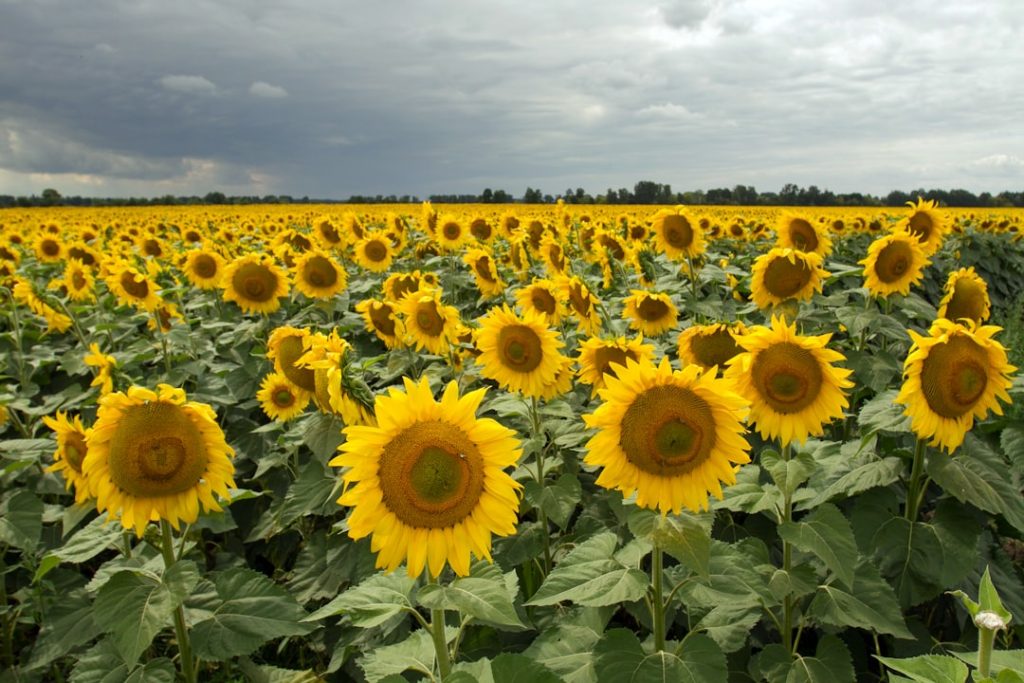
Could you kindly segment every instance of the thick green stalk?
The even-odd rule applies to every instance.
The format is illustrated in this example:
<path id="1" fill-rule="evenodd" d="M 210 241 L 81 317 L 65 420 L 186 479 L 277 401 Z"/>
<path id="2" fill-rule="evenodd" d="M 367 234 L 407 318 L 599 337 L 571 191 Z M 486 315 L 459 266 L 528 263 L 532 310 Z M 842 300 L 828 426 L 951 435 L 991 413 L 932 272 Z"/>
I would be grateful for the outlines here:
<path id="1" fill-rule="evenodd" d="M 978 673 L 980 678 L 983 679 L 990 677 L 991 660 L 991 656 L 994 644 L 994 640 L 996 631 L 988 628 L 979 628 L 979 635 L 978 658 Z"/>
<path id="2" fill-rule="evenodd" d="M 923 497 L 923 491 L 919 490 L 921 485 L 921 477 L 924 467 L 924 462 L 926 451 L 926 444 L 924 440 L 918 439 L 915 449 L 910 480 L 908 486 L 907 496 L 905 506 L 905 518 L 911 522 L 915 522 L 918 516 L 920 504 Z"/>
<path id="3" fill-rule="evenodd" d="M 179 605 L 174 612 L 174 622 L 180 657 L 180 665 L 182 676 L 187 683 L 196 683 L 195 661 L 192 656 L 188 629 L 185 621 L 183 605 Z M 162 552 L 165 565 L 165 571 L 174 565 L 176 561 L 170 524 L 165 520 L 161 520 L 160 524 L 161 528 Z"/>
<path id="4" fill-rule="evenodd" d="M 793 652 L 794 644 L 792 635 L 793 625 L 793 601 L 791 596 L 787 594 L 783 600 L 782 638 L 783 644 L 787 651 Z M 789 542 L 783 539 L 783 570 L 788 576 L 792 568 L 792 548 Z M 784 495 L 783 514 L 783 522 L 792 522 L 792 506 L 791 493 L 787 490 Z M 782 447 L 781 458 L 788 462 L 791 456 L 791 446 L 787 444 Z"/>
<path id="5" fill-rule="evenodd" d="M 431 633 L 435 649 L 436 657 L 441 681 L 448 677 L 451 671 L 452 664 L 445 634 L 445 621 L 443 609 L 431 609 Z"/>
<path id="6" fill-rule="evenodd" d="M 549 574 L 552 568 L 552 560 L 550 546 L 549 524 L 546 513 L 542 507 L 537 506 L 538 518 L 542 528 L 541 533 L 544 557 L 544 575 Z M 535 435 L 542 436 L 543 430 L 539 412 L 539 406 L 537 397 L 531 397 L 530 410 L 532 424 Z M 537 466 L 536 481 L 542 490 L 545 482 L 544 459 L 544 448 L 546 444 L 542 444 L 536 452 Z"/>
<path id="7" fill-rule="evenodd" d="M 652 553 L 652 563 L 651 574 L 653 594 L 651 602 L 651 607 L 655 648 L 657 652 L 664 651 L 666 638 L 665 617 L 665 605 L 663 597 L 663 551 L 655 542 Z"/>

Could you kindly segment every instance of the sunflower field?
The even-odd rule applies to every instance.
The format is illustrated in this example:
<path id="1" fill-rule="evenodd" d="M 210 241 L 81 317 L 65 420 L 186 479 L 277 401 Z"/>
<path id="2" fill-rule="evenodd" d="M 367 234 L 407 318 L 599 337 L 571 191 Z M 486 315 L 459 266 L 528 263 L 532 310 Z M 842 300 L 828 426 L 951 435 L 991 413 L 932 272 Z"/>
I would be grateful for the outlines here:
<path id="1" fill-rule="evenodd" d="M 1024 379 L 1024 213 L 1014 209 L 952 210 L 919 200 L 903 208 L 650 207 L 547 205 L 357 205 L 5 210 L 0 225 L 0 682 L 235 681 L 658 682 L 1024 681 Z"/>

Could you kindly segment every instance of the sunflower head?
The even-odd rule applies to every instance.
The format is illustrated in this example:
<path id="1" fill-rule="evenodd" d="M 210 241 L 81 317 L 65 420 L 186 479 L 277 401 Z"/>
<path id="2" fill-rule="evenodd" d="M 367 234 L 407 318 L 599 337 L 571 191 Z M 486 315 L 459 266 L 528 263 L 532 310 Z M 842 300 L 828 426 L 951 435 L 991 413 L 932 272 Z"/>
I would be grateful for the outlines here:
<path id="1" fill-rule="evenodd" d="M 805 252 L 815 253 L 824 258 L 830 254 L 832 249 L 832 242 L 826 230 L 821 230 L 810 220 L 805 216 L 783 212 L 776 225 L 777 240 L 777 246 Z"/>
<path id="2" fill-rule="evenodd" d="M 554 281 L 545 279 L 535 279 L 531 283 L 516 291 L 516 300 L 520 308 L 525 312 L 535 313 L 541 315 L 548 326 L 557 325 L 565 314 L 565 305 L 561 298 L 558 286 Z"/>
<path id="3" fill-rule="evenodd" d="M 45 470 L 51 472 L 60 472 L 65 481 L 65 488 L 69 490 L 73 487 L 75 491 L 75 502 L 80 504 L 89 498 L 89 489 L 83 469 L 83 463 L 88 451 L 87 441 L 89 436 L 89 430 L 84 427 L 80 417 L 76 415 L 70 419 L 66 413 L 58 411 L 54 417 L 44 416 L 43 421 L 56 435 L 57 447 L 53 455 L 54 463 Z"/>
<path id="4" fill-rule="evenodd" d="M 458 251 L 467 240 L 468 232 L 456 216 L 448 214 L 440 217 L 437 222 L 437 227 L 435 235 L 436 240 L 443 250 L 448 251 Z"/>
<path id="5" fill-rule="evenodd" d="M 498 382 L 502 387 L 533 397 L 539 397 L 545 392 L 545 387 L 555 382 L 561 363 L 560 350 L 563 344 L 554 331 L 549 329 L 539 315 L 527 313 L 519 317 L 506 305 L 499 308 L 494 308 L 485 316 L 479 320 L 480 328 L 476 335 L 476 345 L 480 352 L 478 362 L 482 365 L 481 374 Z"/>
<path id="6" fill-rule="evenodd" d="M 919 197 L 917 202 L 907 202 L 910 214 L 896 224 L 894 230 L 905 230 L 917 238 L 925 255 L 930 256 L 938 250 L 950 228 L 950 220 L 946 212 L 940 210 L 937 206 L 937 202 L 933 200 L 926 201 Z"/>
<path id="7" fill-rule="evenodd" d="M 316 390 L 313 370 L 299 366 L 299 360 L 305 352 L 310 334 L 309 330 L 285 326 L 274 329 L 270 336 L 267 345 L 267 356 L 274 364 L 276 372 L 282 375 L 298 389 L 311 393 Z"/>
<path id="8" fill-rule="evenodd" d="M 441 292 L 437 290 L 421 291 L 417 294 L 408 297 L 398 306 L 405 317 L 405 330 L 418 350 L 426 349 L 430 353 L 439 354 L 447 350 L 459 318 L 458 308 L 441 303 Z"/>
<path id="9" fill-rule="evenodd" d="M 784 248 L 773 248 L 755 260 L 751 274 L 751 286 L 753 301 L 762 309 L 767 309 L 791 299 L 795 301 L 806 301 L 822 289 L 823 279 L 829 275 L 821 266 L 821 257 L 814 253 L 807 253 Z"/>
<path id="10" fill-rule="evenodd" d="M 973 267 L 959 269 L 950 274 L 945 286 L 945 293 L 939 307 L 938 317 L 954 321 L 962 319 L 968 319 L 979 325 L 985 322 L 989 318 L 991 306 L 988 294 L 987 282 L 976 273 Z"/>
<path id="11" fill-rule="evenodd" d="M 224 270 L 224 259 L 220 254 L 211 249 L 192 249 L 187 252 L 183 269 L 186 277 L 191 284 L 200 289 L 213 289 L 217 288 Z"/>
<path id="12" fill-rule="evenodd" d="M 499 275 L 493 254 L 489 250 L 482 248 L 473 248 L 466 251 L 463 260 L 470 269 L 473 275 L 478 288 L 484 297 L 494 297 L 499 296 L 505 291 L 506 285 Z"/>
<path id="13" fill-rule="evenodd" d="M 376 233 L 367 233 L 355 244 L 355 259 L 360 266 L 372 272 L 383 272 L 389 268 L 393 259 L 393 255 L 390 242 L 386 236 Z"/>
<path id="14" fill-rule="evenodd" d="M 269 418 L 283 422 L 290 420 L 302 413 L 310 401 L 310 392 L 297 388 L 282 374 L 275 372 L 265 376 L 256 397 L 265 413 Z"/>
<path id="15" fill-rule="evenodd" d="M 289 285 L 287 275 L 269 256 L 250 254 L 237 259 L 226 267 L 220 285 L 224 290 L 224 300 L 236 302 L 245 313 L 272 313 L 280 307 L 280 298 L 288 295 Z"/>
<path id="16" fill-rule="evenodd" d="M 397 315 L 398 311 L 397 305 L 391 302 L 372 299 L 367 299 L 358 303 L 355 308 L 362 316 L 367 330 L 373 333 L 391 349 L 400 347 L 405 334 L 404 325 Z"/>
<path id="17" fill-rule="evenodd" d="M 675 327 L 678 320 L 678 310 L 668 295 L 663 293 L 650 292 L 643 290 L 632 290 L 631 295 L 624 300 L 625 307 L 623 315 L 628 319 L 631 328 L 648 336 L 657 336 Z"/>
<path id="18" fill-rule="evenodd" d="M 617 373 L 630 361 L 652 360 L 654 351 L 653 345 L 643 343 L 643 337 L 641 335 L 629 341 L 624 337 L 613 339 L 590 338 L 582 342 L 579 347 L 578 362 L 580 366 L 578 374 L 580 381 L 592 386 L 592 396 L 596 396 L 600 389 L 604 388 L 607 377 L 618 377 Z"/>
<path id="19" fill-rule="evenodd" d="M 674 209 L 665 209 L 656 214 L 651 225 L 651 230 L 654 235 L 656 247 L 674 260 L 697 257 L 704 252 L 705 244 L 703 232 L 695 219 L 681 206 Z"/>
<path id="20" fill-rule="evenodd" d="M 343 268 L 321 249 L 310 249 L 297 258 L 293 270 L 293 275 L 296 288 L 309 298 L 327 299 L 335 295 L 344 289 L 347 283 L 347 275 Z"/>
<path id="21" fill-rule="evenodd" d="M 736 341 L 746 332 L 746 328 L 740 321 L 730 325 L 722 324 L 694 325 L 681 332 L 678 339 L 678 354 L 681 366 L 694 364 L 706 370 L 716 366 L 720 372 L 724 371 L 727 363 L 743 350 Z"/>
<path id="22" fill-rule="evenodd" d="M 600 301 L 580 278 L 575 276 L 559 279 L 559 287 L 563 300 L 567 302 L 569 312 L 577 318 L 579 330 L 587 334 L 594 334 L 600 327 L 600 315 L 598 308 Z"/>
<path id="23" fill-rule="evenodd" d="M 884 297 L 894 293 L 905 295 L 909 294 L 911 288 L 923 279 L 924 269 L 930 262 L 917 239 L 907 231 L 898 231 L 875 239 L 869 247 L 867 255 L 860 263 L 864 266 L 865 286 L 873 296 Z"/>

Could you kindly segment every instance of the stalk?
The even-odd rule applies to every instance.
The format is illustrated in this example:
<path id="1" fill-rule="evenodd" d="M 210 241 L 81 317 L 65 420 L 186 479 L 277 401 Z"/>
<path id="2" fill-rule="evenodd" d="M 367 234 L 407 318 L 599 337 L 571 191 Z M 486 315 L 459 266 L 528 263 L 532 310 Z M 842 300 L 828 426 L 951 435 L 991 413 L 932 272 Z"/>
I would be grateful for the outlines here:
<path id="1" fill-rule="evenodd" d="M 174 622 L 180 657 L 180 665 L 182 676 L 187 683 L 196 683 L 195 663 L 192 656 L 188 629 L 185 621 L 183 605 L 179 605 L 174 612 Z M 166 571 L 175 564 L 176 560 L 173 544 L 172 531 L 169 523 L 165 520 L 160 520 L 162 546 L 161 548 Z"/>
<path id="2" fill-rule="evenodd" d="M 660 546 L 655 542 L 652 553 L 652 566 L 651 573 L 653 594 L 651 604 L 653 631 L 656 652 L 661 652 L 665 650 L 666 631 L 665 624 L 665 603 L 663 599 L 663 552 Z"/>
<path id="3" fill-rule="evenodd" d="M 435 650 L 438 667 L 441 681 L 447 678 L 451 672 L 452 664 L 445 633 L 445 621 L 443 608 L 433 608 L 431 612 L 430 630 Z M 437 583 L 437 579 L 431 579 L 430 583 Z"/>
<path id="4" fill-rule="evenodd" d="M 918 516 L 920 504 L 923 497 L 923 490 L 921 490 L 921 476 L 923 471 L 924 461 L 926 450 L 926 444 L 923 439 L 918 439 L 916 443 L 913 462 L 910 481 L 908 485 L 907 497 L 905 505 L 905 518 L 911 522 L 915 522 Z"/>
<path id="5" fill-rule="evenodd" d="M 786 595 L 783 600 L 783 609 L 782 632 L 783 644 L 786 650 L 792 653 L 794 648 L 792 633 L 793 610 L 794 606 L 791 595 Z M 788 575 L 792 568 L 792 548 L 789 542 L 783 539 L 783 570 Z M 783 521 L 788 522 L 792 521 L 792 505 L 791 494 L 787 491 L 784 496 Z M 791 444 L 782 445 L 781 456 L 784 461 L 788 462 L 791 457 Z"/>
<path id="6" fill-rule="evenodd" d="M 981 679 L 985 679 L 990 676 L 991 660 L 991 656 L 994 644 L 994 640 L 996 631 L 988 628 L 979 628 L 979 635 L 978 658 L 978 674 Z"/>
<path id="7" fill-rule="evenodd" d="M 544 572 L 545 576 L 550 573 L 552 566 L 552 560 L 551 556 L 548 519 L 543 507 L 537 506 L 538 520 L 542 527 L 542 541 L 544 556 Z M 539 413 L 538 399 L 531 396 L 530 411 L 534 435 L 543 435 L 543 431 Z M 545 480 L 544 463 L 544 444 L 537 452 L 537 466 L 536 481 L 543 490 Z"/>

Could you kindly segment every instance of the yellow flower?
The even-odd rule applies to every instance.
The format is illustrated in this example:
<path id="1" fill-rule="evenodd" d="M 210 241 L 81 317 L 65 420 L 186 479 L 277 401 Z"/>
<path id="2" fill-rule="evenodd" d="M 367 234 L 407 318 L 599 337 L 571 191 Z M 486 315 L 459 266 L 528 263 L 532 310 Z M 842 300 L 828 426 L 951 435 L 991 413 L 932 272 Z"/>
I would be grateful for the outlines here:
<path id="1" fill-rule="evenodd" d="M 603 468 L 596 483 L 602 487 L 618 490 L 626 497 L 636 493 L 636 503 L 641 507 L 659 510 L 662 514 L 677 513 L 684 507 L 695 512 L 709 508 L 708 494 L 722 499 L 722 484 L 734 484 L 737 466 L 749 462 L 749 445 L 744 436 L 745 429 L 740 421 L 747 410 L 747 401 L 732 391 L 726 382 L 692 365 L 674 373 L 666 356 L 656 368 L 648 359 L 639 363 L 629 360 L 600 392 L 603 403 L 593 413 L 582 416 L 586 425 L 600 431 L 588 441 L 584 463 Z"/>
<path id="2" fill-rule="evenodd" d="M 87 451 L 82 467 L 99 511 L 119 520 L 125 528 L 133 528 L 140 537 L 149 521 L 167 520 L 176 530 L 182 520 L 190 524 L 197 520 L 200 509 L 221 511 L 213 493 L 227 499 L 229 487 L 234 487 L 233 450 L 227 445 L 212 408 L 206 404 L 187 402 L 184 390 L 161 384 L 156 392 L 135 385 L 125 393 L 113 393 L 101 398 L 97 419 L 87 438 Z"/>
<path id="3" fill-rule="evenodd" d="M 36 256 L 40 262 L 47 263 L 54 263 L 58 262 L 64 258 L 66 247 L 58 235 L 50 234 L 46 232 L 42 232 L 36 238 L 34 242 L 34 249 Z"/>
<path id="4" fill-rule="evenodd" d="M 30 283 L 20 278 L 15 278 L 12 293 L 14 300 L 29 308 L 33 313 L 42 317 L 46 320 L 47 324 L 46 332 L 54 331 L 62 333 L 68 330 L 72 324 L 71 318 L 58 312 L 47 304 L 35 294 Z"/>
<path id="5" fill-rule="evenodd" d="M 950 274 L 945 285 L 945 293 L 940 303 L 937 317 L 947 319 L 955 322 L 961 319 L 969 319 L 979 325 L 989 319 L 991 306 L 988 294 L 987 282 L 976 273 L 973 267 L 959 269 Z"/>
<path id="6" fill-rule="evenodd" d="M 463 257 L 464 262 L 469 266 L 479 290 L 484 297 L 496 297 L 502 295 L 507 286 L 498 274 L 493 255 L 490 251 L 480 248 L 473 248 L 467 250 Z"/>
<path id="7" fill-rule="evenodd" d="M 969 320 L 964 324 L 939 318 L 933 324 L 927 336 L 909 330 L 913 343 L 904 365 L 904 382 L 895 402 L 906 407 L 904 413 L 911 417 L 913 431 L 922 439 L 931 439 L 931 444 L 951 452 L 960 445 L 976 419 L 984 419 L 989 411 L 1002 416 L 1002 409 L 997 398 L 1007 403 L 1012 402 L 1007 390 L 1012 384 L 1010 375 L 1018 369 L 1008 363 L 1006 350 L 993 336 L 1002 329 L 996 326 L 980 326 Z"/>
<path id="8" fill-rule="evenodd" d="M 269 314 L 279 309 L 281 297 L 287 296 L 289 289 L 287 274 L 267 255 L 249 254 L 233 261 L 224 270 L 220 285 L 224 290 L 223 298 L 227 301 L 233 301 L 247 313 L 260 313 Z"/>
<path id="9" fill-rule="evenodd" d="M 950 221 L 947 213 L 938 209 L 937 202 L 924 200 L 919 197 L 916 203 L 912 202 L 906 202 L 911 211 L 910 215 L 899 221 L 894 227 L 894 231 L 906 230 L 917 238 L 925 255 L 930 256 L 936 252 L 942 244 L 946 233 L 950 231 Z"/>
<path id="10" fill-rule="evenodd" d="M 821 257 L 813 253 L 808 253 L 782 248 L 773 248 L 756 259 L 752 268 L 751 288 L 753 301 L 762 310 L 778 305 L 788 300 L 801 301 L 809 300 L 814 293 L 822 291 L 823 279 L 829 275 L 821 266 Z"/>
<path id="11" fill-rule="evenodd" d="M 392 303 L 373 299 L 367 299 L 358 303 L 355 308 L 362 316 L 367 330 L 374 333 L 378 338 L 382 340 L 389 349 L 400 348 L 405 335 L 404 323 L 397 316 L 397 305 Z"/>
<path id="12" fill-rule="evenodd" d="M 557 284 L 551 280 L 545 279 L 535 279 L 529 284 L 516 291 L 516 301 L 524 313 L 535 313 L 541 315 L 547 326 L 554 326 L 558 324 L 566 313 L 566 306 L 561 297 Z"/>
<path id="13" fill-rule="evenodd" d="M 95 300 L 94 288 L 95 284 L 95 279 L 89 269 L 76 259 L 68 259 L 64 271 L 62 283 L 70 299 L 81 302 Z"/>
<path id="14" fill-rule="evenodd" d="M 112 376 L 113 370 L 116 366 L 116 360 L 113 356 L 101 353 L 98 343 L 92 342 L 89 346 L 89 352 L 84 358 L 85 364 L 96 369 L 96 375 L 90 386 L 100 387 L 100 397 L 104 396 L 112 392 L 113 388 L 113 380 Z"/>
<path id="15" fill-rule="evenodd" d="M 314 373 L 311 369 L 299 366 L 299 361 L 306 350 L 306 341 L 310 334 L 308 330 L 286 326 L 282 326 L 275 329 L 271 334 L 267 343 L 267 357 L 274 363 L 275 371 L 285 377 L 296 388 L 311 394 L 315 392 L 315 380 Z"/>
<path id="16" fill-rule="evenodd" d="M 567 301 L 569 312 L 576 316 L 578 323 L 578 329 L 582 332 L 589 335 L 595 334 L 600 328 L 601 323 L 598 308 L 600 301 L 577 276 L 559 279 L 559 288 L 562 300 Z"/>
<path id="17" fill-rule="evenodd" d="M 293 275 L 296 289 L 310 298 L 328 299 L 343 290 L 347 284 L 347 275 L 344 269 L 322 250 L 318 249 L 310 249 L 297 258 L 293 270 Z"/>
<path id="18" fill-rule="evenodd" d="M 354 249 L 354 254 L 356 262 L 365 269 L 374 272 L 384 272 L 391 266 L 393 256 L 388 239 L 382 235 L 374 233 L 367 235 L 356 243 Z"/>
<path id="19" fill-rule="evenodd" d="M 385 298 L 395 303 L 399 303 L 407 296 L 415 293 L 422 289 L 430 289 L 438 286 L 437 276 L 430 272 L 426 273 L 416 270 L 410 273 L 393 273 L 386 278 L 383 284 Z"/>
<path id="20" fill-rule="evenodd" d="M 350 389 L 351 378 L 345 374 L 349 361 L 347 357 L 352 347 L 339 336 L 335 329 L 329 335 L 317 334 L 309 335 L 304 341 L 305 352 L 297 364 L 314 372 L 315 391 L 313 397 L 321 412 L 337 414 L 348 425 L 375 424 L 368 397 L 363 400 Z"/>
<path id="21" fill-rule="evenodd" d="M 617 372 L 629 361 L 653 360 L 654 346 L 643 342 L 643 336 L 641 335 L 629 341 L 624 337 L 608 340 L 593 337 L 584 341 L 579 345 L 578 361 L 580 366 L 578 374 L 580 381 L 592 386 L 592 397 L 597 395 L 600 389 L 605 386 L 606 376 L 617 377 Z"/>
<path id="22" fill-rule="evenodd" d="M 192 285 L 200 289 L 214 289 L 219 286 L 224 270 L 224 259 L 220 254 L 211 249 L 193 249 L 187 252 L 184 267 L 185 276 Z"/>
<path id="23" fill-rule="evenodd" d="M 675 327 L 678 321 L 678 311 L 668 294 L 651 292 L 643 290 L 631 290 L 631 296 L 624 298 L 624 316 L 629 322 L 630 328 L 649 336 L 657 336 Z"/>
<path id="24" fill-rule="evenodd" d="M 122 305 L 132 306 L 138 309 L 151 313 L 159 306 L 160 300 L 157 295 L 158 287 L 150 278 L 125 262 L 121 261 L 110 264 L 110 273 L 106 280 L 108 286 Z"/>
<path id="25" fill-rule="evenodd" d="M 816 254 L 824 259 L 832 252 L 832 241 L 826 230 L 819 230 L 811 220 L 806 216 L 785 212 L 779 216 L 776 227 L 777 239 L 777 246 Z"/>
<path id="26" fill-rule="evenodd" d="M 437 229 L 434 237 L 442 249 L 449 252 L 458 251 L 467 240 L 468 234 L 456 217 L 451 215 L 444 215 L 439 218 L 437 222 Z"/>
<path id="27" fill-rule="evenodd" d="M 915 237 L 908 232 L 898 231 L 874 240 L 869 247 L 866 258 L 858 262 L 864 266 L 865 286 L 873 296 L 884 298 L 893 293 L 904 295 L 909 294 L 910 288 L 920 282 L 923 277 L 924 269 L 930 262 Z"/>
<path id="28" fill-rule="evenodd" d="M 256 397 L 266 415 L 272 419 L 284 422 L 292 419 L 302 413 L 310 401 L 310 394 L 302 389 L 298 389 L 282 374 L 275 372 L 265 376 Z"/>
<path id="29" fill-rule="evenodd" d="M 339 231 L 333 219 L 328 216 L 323 216 L 314 221 L 312 233 L 319 243 L 326 249 L 339 249 L 344 247 L 346 243 L 343 233 Z"/>
<path id="30" fill-rule="evenodd" d="M 560 366 L 562 343 L 555 331 L 548 329 L 539 315 L 527 313 L 520 318 L 507 305 L 494 309 L 479 320 L 480 328 L 476 334 L 476 344 L 481 353 L 477 360 L 482 365 L 481 374 L 498 382 L 503 388 L 533 397 L 540 397 L 544 392 L 546 386 L 554 383 Z"/>
<path id="31" fill-rule="evenodd" d="M 344 430 L 346 438 L 330 465 L 344 468 L 345 491 L 337 503 L 353 507 L 348 519 L 349 534 L 354 540 L 372 535 L 371 549 L 378 553 L 376 565 L 391 572 L 405 562 L 409 576 L 418 577 L 426 567 L 433 578 L 439 575 L 447 563 L 459 577 L 469 574 L 471 554 L 490 561 L 491 534 L 506 536 L 515 533 L 521 486 L 504 470 L 515 465 L 522 452 L 514 433 L 493 420 L 475 417 L 485 390 L 477 390 L 460 397 L 456 381 L 447 386 L 439 403 L 433 399 L 426 377 L 418 383 L 404 377 L 405 391 L 395 388 L 376 398 L 375 411 L 379 418 L 379 426 L 350 426 Z"/>
<path id="32" fill-rule="evenodd" d="M 82 466 L 88 450 L 87 443 L 89 432 L 83 425 L 80 417 L 76 415 L 70 421 L 66 413 L 58 411 L 55 417 L 43 416 L 43 422 L 56 434 L 57 448 L 53 455 L 54 463 L 45 470 L 49 472 L 60 472 L 64 479 L 66 491 L 74 488 L 76 505 L 89 500 L 89 487 Z"/>
<path id="33" fill-rule="evenodd" d="M 848 378 L 853 371 L 835 367 L 831 363 L 846 360 L 842 354 L 826 347 L 832 335 L 802 336 L 796 333 L 796 324 L 788 325 L 782 317 L 772 317 L 771 327 L 755 326 L 737 340 L 745 352 L 733 357 L 724 375 L 751 404 L 750 420 L 765 439 L 778 439 L 784 447 L 795 441 L 802 443 L 810 436 L 821 436 L 826 423 L 841 416 L 848 403 L 843 390 L 854 386 Z"/>
<path id="34" fill-rule="evenodd" d="M 663 209 L 656 214 L 651 227 L 657 248 L 670 258 L 676 260 L 682 260 L 686 258 L 694 258 L 703 253 L 705 246 L 703 232 L 697 223 L 682 206 L 674 209 Z"/>
<path id="35" fill-rule="evenodd" d="M 432 354 L 441 354 L 446 351 L 454 334 L 456 325 L 459 321 L 459 312 L 455 307 L 443 304 L 440 299 L 441 293 L 436 290 L 425 292 L 421 290 L 418 294 L 405 298 L 399 306 L 399 309 L 405 317 L 406 334 L 418 350 L 425 349 Z"/>
<path id="36" fill-rule="evenodd" d="M 746 333 L 746 328 L 741 321 L 730 325 L 722 324 L 693 325 L 680 333 L 678 340 L 678 356 L 682 367 L 693 363 L 706 370 L 717 366 L 719 374 L 725 371 L 727 362 L 743 351 L 736 341 Z"/>

